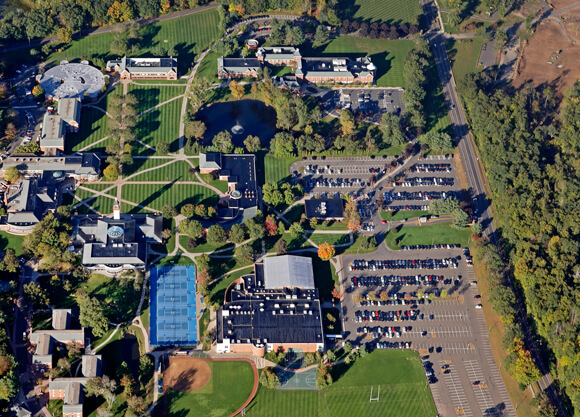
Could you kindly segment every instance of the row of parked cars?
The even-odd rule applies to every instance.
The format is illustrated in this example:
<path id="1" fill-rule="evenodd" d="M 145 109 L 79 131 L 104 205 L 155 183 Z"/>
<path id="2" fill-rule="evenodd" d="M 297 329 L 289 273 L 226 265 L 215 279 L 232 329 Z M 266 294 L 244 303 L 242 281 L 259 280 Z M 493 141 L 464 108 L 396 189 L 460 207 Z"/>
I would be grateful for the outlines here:
<path id="1" fill-rule="evenodd" d="M 438 199 L 445 199 L 449 197 L 455 197 L 456 192 L 450 191 L 446 192 L 434 191 L 424 191 L 422 192 L 418 191 L 414 192 L 400 191 L 398 192 L 394 191 L 384 192 L 384 199 L 387 204 L 393 201 L 417 201 L 422 200 L 424 201 Z"/>
<path id="2" fill-rule="evenodd" d="M 388 206 L 384 207 L 384 210 L 389 211 L 429 211 L 430 207 L 429 205 L 396 205 L 392 206 Z"/>
<path id="3" fill-rule="evenodd" d="M 354 260 L 349 266 L 349 271 L 361 271 L 368 270 L 372 271 L 388 269 L 440 269 L 449 267 L 453 269 L 457 268 L 458 264 L 457 260 L 454 258 L 433 259 L 429 258 L 427 259 L 403 259 L 381 260 Z"/>
<path id="4" fill-rule="evenodd" d="M 320 178 L 305 180 L 305 186 L 311 189 L 319 187 L 336 188 L 342 188 L 357 187 L 362 188 L 370 185 L 370 183 L 362 180 L 358 178 L 350 179 L 347 178 L 343 179 L 341 178 L 331 179 L 320 177 Z"/>
<path id="5" fill-rule="evenodd" d="M 367 350 L 371 351 L 377 349 L 412 349 L 412 342 L 370 342 L 366 344 Z"/>
<path id="6" fill-rule="evenodd" d="M 357 310 L 355 313 L 355 322 L 389 322 L 393 321 L 395 322 L 409 320 L 415 321 L 416 319 L 423 320 L 425 315 L 419 312 L 421 311 L 417 309 L 413 309 L 411 310 L 385 311 L 371 310 Z M 433 315 L 429 315 L 428 318 L 433 320 Z"/>
<path id="7" fill-rule="evenodd" d="M 436 186 L 453 186 L 454 182 L 453 178 L 433 177 L 427 178 L 410 178 L 403 181 L 399 181 L 394 183 L 395 186 L 402 187 L 413 187 Z"/>
<path id="8" fill-rule="evenodd" d="M 451 172 L 451 164 L 445 164 L 447 163 L 440 164 L 436 164 L 424 163 L 422 164 L 417 164 L 409 168 L 407 172 L 420 172 L 418 173 L 427 172 Z"/>
<path id="9" fill-rule="evenodd" d="M 443 275 L 428 275 L 404 276 L 392 275 L 388 276 L 369 276 L 351 277 L 351 283 L 353 287 L 376 287 L 399 286 L 417 286 L 421 285 L 426 286 L 430 285 L 433 286 L 441 282 L 447 283 L 446 281 L 452 282 L 449 278 L 447 281 Z"/>
<path id="10" fill-rule="evenodd" d="M 26 143 L 30 142 L 34 134 L 34 130 L 35 126 L 33 115 L 30 112 L 26 111 L 27 127 L 26 137 L 23 142 Z"/>
<path id="11" fill-rule="evenodd" d="M 462 245 L 456 244 L 435 244 L 431 245 L 420 245 L 400 246 L 401 250 L 423 250 L 444 249 L 453 249 L 458 248 Z"/>

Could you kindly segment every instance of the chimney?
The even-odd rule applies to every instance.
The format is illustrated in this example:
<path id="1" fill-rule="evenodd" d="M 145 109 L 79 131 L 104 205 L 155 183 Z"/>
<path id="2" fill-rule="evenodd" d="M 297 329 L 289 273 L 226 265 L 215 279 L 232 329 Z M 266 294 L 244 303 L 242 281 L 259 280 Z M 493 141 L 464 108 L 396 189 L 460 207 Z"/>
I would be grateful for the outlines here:
<path id="1" fill-rule="evenodd" d="M 113 216 L 114 220 L 120 220 L 121 216 L 120 207 L 120 205 L 117 199 L 116 199 L 114 204 L 113 207 Z"/>

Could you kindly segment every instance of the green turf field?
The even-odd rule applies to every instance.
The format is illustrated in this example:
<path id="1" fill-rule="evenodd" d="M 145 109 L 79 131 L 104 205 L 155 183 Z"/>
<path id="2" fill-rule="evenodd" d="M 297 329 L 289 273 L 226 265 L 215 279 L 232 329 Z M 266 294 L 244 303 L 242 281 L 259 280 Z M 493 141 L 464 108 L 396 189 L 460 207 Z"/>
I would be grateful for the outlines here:
<path id="1" fill-rule="evenodd" d="M 331 245 L 344 244 L 350 242 L 349 234 L 318 234 L 314 233 L 309 236 L 309 239 L 315 243 L 315 244 L 319 245 L 323 243 L 330 243 Z"/>
<path id="2" fill-rule="evenodd" d="M 167 417 L 192 417 L 196 416 L 219 417 L 227 417 L 239 408 L 247 400 L 251 393 L 254 380 L 253 372 L 249 363 L 242 361 L 229 361 L 225 362 L 217 361 L 210 361 L 211 375 L 209 382 L 203 387 L 193 392 L 179 392 L 168 388 L 167 393 Z"/>
<path id="3" fill-rule="evenodd" d="M 217 195 L 211 190 L 204 186 L 193 184 L 173 184 L 170 182 L 164 185 L 154 184 L 133 184 L 129 183 L 124 185 L 122 191 L 122 195 L 123 199 L 155 209 L 160 211 L 165 204 L 169 204 L 179 209 L 186 203 L 198 204 L 203 203 L 207 205 L 215 205 L 217 202 Z M 140 211 L 135 207 L 131 212 Z"/>
<path id="4" fill-rule="evenodd" d="M 414 24 L 419 24 L 419 17 L 422 13 L 421 5 L 418 1 L 406 0 L 365 0 L 345 1 L 343 0 L 343 4 L 350 6 L 348 10 L 353 18 L 368 21 L 374 21 L 385 22 L 389 24 L 399 24 L 403 23 Z"/>
<path id="5" fill-rule="evenodd" d="M 482 45 L 486 42 L 482 39 L 478 38 L 463 40 L 467 42 L 458 41 L 451 39 L 446 42 L 446 46 L 449 57 L 452 63 L 452 68 L 455 79 L 458 81 L 464 78 L 469 73 L 476 73 L 481 71 L 482 67 L 478 65 L 478 61 Z"/>
<path id="6" fill-rule="evenodd" d="M 396 221 L 418 217 L 431 215 L 428 211 L 420 211 L 402 210 L 397 211 L 381 211 L 380 214 L 381 219 L 389 221 Z"/>
<path id="7" fill-rule="evenodd" d="M 213 252 L 217 250 L 224 249 L 233 248 L 234 244 L 230 243 L 226 243 L 222 245 L 216 246 L 210 245 L 208 242 L 200 244 L 195 248 L 190 251 L 187 247 L 187 243 L 190 237 L 185 235 L 179 236 L 179 241 L 184 250 L 190 253 L 194 253 Z"/>
<path id="8" fill-rule="evenodd" d="M 264 155 L 264 159 L 265 183 L 273 183 L 284 182 L 284 180 L 289 180 L 290 174 L 289 168 L 292 163 L 301 159 L 297 157 L 283 158 L 279 159 L 268 153 L 269 154 Z"/>
<path id="9" fill-rule="evenodd" d="M 138 119 L 137 129 L 137 137 L 143 142 L 154 147 L 160 142 L 164 141 L 168 143 L 170 152 L 174 152 L 178 150 L 178 146 L 180 115 L 182 104 L 181 100 L 175 100 L 145 114 Z M 134 145 L 135 154 L 144 154 L 148 155 L 152 154 L 152 150 L 143 146 L 136 142 Z"/>
<path id="10" fill-rule="evenodd" d="M 417 352 L 404 350 L 379 350 L 359 359 L 349 368 L 345 365 L 339 365 L 333 370 L 334 384 L 323 390 L 302 390 L 298 391 L 282 390 L 271 390 L 260 387 L 255 398 L 247 408 L 247 417 L 261 417 L 272 416 L 272 410 L 286 417 L 350 417 L 354 416 L 375 417 L 435 417 L 437 413 Z M 380 401 L 369 403 L 371 384 L 375 395 L 379 385 L 381 386 Z"/>
<path id="11" fill-rule="evenodd" d="M 459 244 L 467 247 L 471 240 L 472 233 L 470 228 L 459 230 L 454 227 L 451 222 L 431 225 L 423 226 L 399 226 L 390 230 L 385 237 L 385 242 L 390 249 L 397 250 L 402 246 L 440 244 Z"/>
<path id="12" fill-rule="evenodd" d="M 172 161 L 173 159 L 171 156 L 166 158 L 134 158 L 132 165 L 123 165 L 123 175 L 125 178 L 129 176 L 140 172 L 146 169 L 158 166 Z M 137 144 L 133 144 L 136 146 L 142 146 Z"/>
<path id="13" fill-rule="evenodd" d="M 220 56 L 218 52 L 210 51 L 205 57 L 201 63 L 196 74 L 196 77 L 201 77 L 206 78 L 210 80 L 217 81 L 217 60 Z"/>
<path id="14" fill-rule="evenodd" d="M 325 55 L 338 54 L 354 57 L 368 55 L 377 67 L 377 75 L 376 84 L 380 87 L 405 87 L 403 76 L 403 61 L 408 52 L 414 47 L 414 42 L 407 40 L 390 40 L 362 38 L 350 36 L 340 36 L 329 43 L 321 54 Z"/>
<path id="15" fill-rule="evenodd" d="M 137 99 L 137 104 L 135 107 L 138 113 L 139 113 L 185 93 L 185 86 L 181 85 L 177 86 L 156 86 L 142 85 L 128 84 L 128 92 L 134 95 Z"/>
<path id="16" fill-rule="evenodd" d="M 65 142 L 67 153 L 75 152 L 106 136 L 107 134 L 107 124 L 108 118 L 105 113 L 99 110 L 86 107 L 82 109 L 81 114 L 80 128 L 78 133 L 68 134 Z"/>
<path id="17" fill-rule="evenodd" d="M 178 55 L 179 75 L 181 75 L 190 69 L 196 55 L 205 49 L 209 44 L 217 39 L 220 33 L 218 23 L 219 17 L 216 9 L 164 22 L 145 26 L 141 31 L 142 39 L 140 43 L 141 47 L 135 56 L 154 55 L 156 48 L 160 45 L 167 47 L 174 47 Z M 99 56 L 106 60 L 111 57 L 110 50 L 110 45 L 114 38 L 113 33 L 89 36 L 72 42 L 71 46 L 62 52 L 53 54 L 48 58 L 53 59 Z"/>
<path id="18" fill-rule="evenodd" d="M 139 167 L 136 175 L 128 180 L 129 182 L 134 181 L 198 181 L 194 175 L 187 173 L 190 166 L 186 161 L 173 160 L 176 162 L 173 162 L 160 168 L 140 174 L 138 172 L 142 171 L 147 168 L 143 166 Z M 154 160 L 147 160 L 147 162 L 152 161 L 157 161 L 162 162 L 151 166 L 159 166 L 172 160 L 158 159 Z"/>
<path id="19" fill-rule="evenodd" d="M 23 236 L 12 235 L 0 230 L 0 251 L 4 252 L 8 248 L 14 249 L 16 256 L 20 256 L 22 253 L 22 243 L 25 237 Z"/>

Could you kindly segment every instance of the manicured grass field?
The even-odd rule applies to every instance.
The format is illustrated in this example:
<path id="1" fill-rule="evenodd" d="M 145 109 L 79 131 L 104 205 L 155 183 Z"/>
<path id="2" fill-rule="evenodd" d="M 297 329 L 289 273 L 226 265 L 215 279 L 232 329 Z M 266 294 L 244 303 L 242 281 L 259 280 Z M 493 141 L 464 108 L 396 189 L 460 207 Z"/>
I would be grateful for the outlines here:
<path id="1" fill-rule="evenodd" d="M 469 228 L 459 230 L 453 227 L 451 223 L 444 223 L 425 226 L 400 226 L 390 230 L 385 237 L 385 242 L 390 249 L 397 250 L 402 246 L 419 245 L 442 244 L 459 244 L 463 246 L 468 246 L 472 232 Z"/>
<path id="2" fill-rule="evenodd" d="M 195 176 L 188 173 L 190 166 L 187 162 L 176 160 L 174 162 L 157 169 L 133 176 L 129 181 L 198 181 Z M 155 159 L 157 160 L 146 160 L 149 161 L 158 161 L 158 163 L 151 166 L 157 166 L 170 161 L 170 160 L 161 159 L 163 160 Z M 142 171 L 147 168 L 141 166 L 137 172 Z"/>
<path id="3" fill-rule="evenodd" d="M 272 416 L 272 410 L 276 410 L 278 414 L 287 417 L 318 417 L 322 416 L 343 417 L 361 416 L 370 417 L 435 417 L 437 413 L 417 352 L 405 350 L 378 350 L 360 358 L 350 367 L 345 364 L 336 366 L 332 371 L 335 382 L 328 388 L 321 390 L 271 390 L 260 387 L 255 398 L 247 408 L 247 417 L 261 417 Z M 369 403 L 371 384 L 374 388 L 374 395 L 379 385 L 381 386 L 380 401 Z"/>
<path id="4" fill-rule="evenodd" d="M 214 179 L 212 175 L 208 174 L 201 174 L 200 176 L 204 182 L 216 188 L 225 194 L 228 190 L 228 185 L 227 181 L 223 181 L 218 179 Z"/>
<path id="5" fill-rule="evenodd" d="M 462 80 L 468 73 L 476 73 L 481 71 L 482 67 L 478 65 L 478 61 L 482 45 L 485 43 L 483 39 L 479 38 L 465 40 L 462 42 L 451 39 L 446 42 L 446 46 L 449 57 L 452 63 L 452 70 L 456 81 Z"/>
<path id="6" fill-rule="evenodd" d="M 200 65 L 195 77 L 206 78 L 210 80 L 217 81 L 217 60 L 220 56 L 219 52 L 209 51 L 204 58 Z"/>
<path id="7" fill-rule="evenodd" d="M 265 177 L 264 179 L 265 183 L 273 183 L 284 182 L 285 180 L 289 180 L 290 174 L 289 168 L 292 163 L 301 159 L 297 157 L 283 158 L 278 159 L 268 153 L 269 154 L 264 155 L 264 171 Z"/>
<path id="8" fill-rule="evenodd" d="M 22 243 L 24 239 L 24 236 L 12 235 L 7 233 L 3 231 L 0 231 L 0 251 L 4 252 L 8 248 L 14 249 L 16 257 L 22 255 Z"/>
<path id="9" fill-rule="evenodd" d="M 233 248 L 235 246 L 231 243 L 227 243 L 219 246 L 213 246 L 208 243 L 202 243 L 192 250 L 187 249 L 187 243 L 189 239 L 189 236 L 182 235 L 178 237 L 181 245 L 187 252 L 191 253 L 195 253 L 212 252 L 221 249 Z"/>
<path id="10" fill-rule="evenodd" d="M 181 206 L 187 203 L 198 204 L 203 203 L 207 205 L 214 205 L 217 201 L 217 195 L 212 191 L 206 187 L 194 184 L 187 184 L 175 185 L 170 182 L 164 185 L 152 184 L 127 184 L 123 186 L 122 198 L 160 211 L 165 204 L 169 204 L 175 207 L 179 210 Z M 135 207 L 130 212 L 138 212 L 139 208 Z"/>
<path id="11" fill-rule="evenodd" d="M 431 215 L 428 211 L 421 211 L 402 210 L 398 211 L 381 211 L 380 213 L 381 219 L 389 221 L 396 221 L 418 217 Z"/>
<path id="12" fill-rule="evenodd" d="M 414 47 L 414 42 L 409 40 L 390 40 L 362 38 L 350 36 L 340 36 L 329 43 L 322 53 L 324 55 L 334 55 L 338 54 L 352 57 L 356 57 L 368 55 L 377 68 L 377 74 L 376 85 L 382 87 L 405 87 L 403 76 L 403 61 L 408 52 Z"/>
<path id="13" fill-rule="evenodd" d="M 368 21 L 374 21 L 385 22 L 389 24 L 399 24 L 404 23 L 415 24 L 419 24 L 419 17 L 422 13 L 421 5 L 418 1 L 404 0 L 355 0 L 349 10 L 354 13 L 353 18 Z M 350 1 L 343 3 L 352 3 Z"/>
<path id="14" fill-rule="evenodd" d="M 78 133 L 67 135 L 66 141 L 65 141 L 67 153 L 75 152 L 90 145 L 97 140 L 101 139 L 107 135 L 107 124 L 108 118 L 106 114 L 94 108 L 88 108 L 84 107 L 81 112 L 81 116 L 80 129 Z"/>
<path id="15" fill-rule="evenodd" d="M 180 115 L 182 104 L 180 100 L 175 100 L 145 114 L 138 119 L 137 130 L 137 136 L 140 140 L 149 145 L 154 147 L 160 142 L 164 141 L 168 143 L 170 152 L 174 152 L 178 150 L 178 146 Z M 145 154 L 150 155 L 153 151 L 135 142 L 134 145 L 136 154 Z"/>
<path id="16" fill-rule="evenodd" d="M 324 243 L 329 243 L 332 245 L 348 243 L 350 239 L 348 234 L 310 234 L 309 239 L 318 245 Z"/>
<path id="17" fill-rule="evenodd" d="M 374 252 L 377 249 L 365 249 L 361 248 L 361 245 L 363 240 L 363 236 L 357 235 L 355 238 L 354 243 L 350 246 L 345 249 L 344 248 L 337 250 L 339 252 L 345 254 L 361 254 Z"/>
<path id="18" fill-rule="evenodd" d="M 77 189 L 75 195 L 83 200 L 88 199 L 87 204 L 97 211 L 102 214 L 107 214 L 112 212 L 112 208 L 114 201 L 114 199 L 103 196 L 97 196 L 89 191 L 81 189 Z M 94 186 L 107 186 L 104 184 L 94 184 Z M 79 208 L 79 212 L 84 212 L 87 210 L 82 210 L 83 207 Z M 78 203 L 75 199 L 75 204 Z"/>
<path id="19" fill-rule="evenodd" d="M 126 178 L 129 176 L 142 171 L 146 169 L 158 166 L 171 161 L 171 156 L 166 158 L 146 158 L 134 158 L 132 165 L 123 165 L 123 177 Z M 142 145 L 136 144 L 134 145 L 138 147 Z"/>
<path id="20" fill-rule="evenodd" d="M 135 56 L 154 56 L 156 48 L 161 45 L 168 47 L 174 47 L 177 53 L 180 75 L 187 71 L 191 66 L 195 56 L 205 49 L 209 44 L 217 39 L 220 33 L 218 23 L 219 17 L 216 10 L 212 10 L 169 21 L 145 26 L 141 31 L 142 39 L 140 43 L 141 47 Z M 112 57 L 110 53 L 110 45 L 114 38 L 113 32 L 99 35 L 85 37 L 79 40 L 73 41 L 70 47 L 62 52 L 52 54 L 49 58 L 58 60 L 68 58 L 99 56 L 105 59 Z"/>
<path id="21" fill-rule="evenodd" d="M 249 397 L 253 388 L 254 376 L 250 364 L 244 361 L 229 361 L 225 362 L 217 361 L 208 361 L 211 371 L 210 381 L 204 387 L 192 392 L 180 392 L 167 388 L 167 417 L 193 417 L 197 416 L 218 417 L 228 416 L 238 409 Z"/>
<path id="22" fill-rule="evenodd" d="M 134 95 L 137 99 L 137 104 L 135 107 L 138 113 L 139 113 L 162 103 L 170 99 L 178 96 L 184 94 L 185 90 L 185 86 L 181 85 L 177 86 L 152 86 L 129 84 L 128 87 L 128 92 Z"/>

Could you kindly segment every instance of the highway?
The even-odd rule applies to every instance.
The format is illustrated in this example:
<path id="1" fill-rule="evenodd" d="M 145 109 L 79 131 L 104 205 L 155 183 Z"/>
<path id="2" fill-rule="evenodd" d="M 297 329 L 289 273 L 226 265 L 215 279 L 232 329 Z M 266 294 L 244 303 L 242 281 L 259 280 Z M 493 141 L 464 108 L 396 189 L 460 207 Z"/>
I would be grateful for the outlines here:
<path id="1" fill-rule="evenodd" d="M 476 147 L 471 137 L 463 109 L 455 88 L 455 81 L 445 46 L 445 37 L 439 30 L 436 19 L 436 8 L 432 2 L 426 0 L 422 2 L 429 29 L 425 36 L 432 49 L 436 66 L 443 88 L 443 93 L 449 109 L 449 115 L 457 141 L 459 152 L 461 157 L 476 210 L 480 218 L 484 233 L 499 248 L 498 241 L 489 203 L 485 190 L 484 175 L 483 169 L 480 163 Z M 525 304 L 514 287 L 508 271 L 506 277 L 516 296 L 519 321 L 525 336 L 525 343 L 532 353 L 535 361 L 544 376 L 539 382 L 540 388 L 546 393 L 551 403 L 557 407 L 559 416 L 568 416 L 555 389 L 549 373 L 540 356 L 533 336 L 524 313 Z"/>

